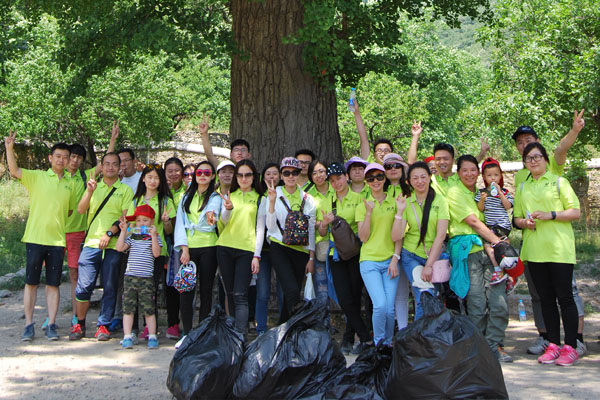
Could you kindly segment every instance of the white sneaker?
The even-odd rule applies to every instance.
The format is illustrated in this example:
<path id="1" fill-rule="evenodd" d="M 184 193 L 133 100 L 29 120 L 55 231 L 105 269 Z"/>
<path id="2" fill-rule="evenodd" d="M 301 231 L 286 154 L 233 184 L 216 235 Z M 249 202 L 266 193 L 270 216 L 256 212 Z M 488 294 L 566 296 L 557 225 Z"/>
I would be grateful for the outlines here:
<path id="1" fill-rule="evenodd" d="M 182 336 L 180 340 L 176 343 L 174 347 L 175 349 L 179 349 L 183 342 L 187 336 L 188 335 L 183 335 L 185 336 Z"/>
<path id="2" fill-rule="evenodd" d="M 547 340 L 546 340 L 541 336 L 539 336 L 536 341 L 535 344 L 527 348 L 527 353 L 535 355 L 540 355 L 544 353 L 549 343 Z"/>
<path id="3" fill-rule="evenodd" d="M 576 350 L 578 354 L 579 358 L 580 358 L 587 353 L 587 348 L 584 342 L 582 342 L 578 339 L 577 338 L 577 343 Z"/>
<path id="4" fill-rule="evenodd" d="M 139 345 L 139 339 L 134 331 L 133 333 L 132 331 L 132 335 L 131 339 L 133 343 L 133 345 Z M 120 340 L 119 344 L 122 345 L 123 341 L 123 340 L 124 339 Z"/>

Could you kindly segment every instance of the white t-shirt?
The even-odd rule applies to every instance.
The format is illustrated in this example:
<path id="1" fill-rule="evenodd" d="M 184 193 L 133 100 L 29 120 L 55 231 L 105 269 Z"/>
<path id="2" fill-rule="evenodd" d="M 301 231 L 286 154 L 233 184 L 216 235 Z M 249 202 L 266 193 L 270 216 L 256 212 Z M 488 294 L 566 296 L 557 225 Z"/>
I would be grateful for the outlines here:
<path id="1" fill-rule="evenodd" d="M 121 182 L 129 186 L 132 190 L 135 195 L 137 188 L 142 173 L 138 171 L 136 171 L 132 176 L 128 177 L 122 177 Z"/>

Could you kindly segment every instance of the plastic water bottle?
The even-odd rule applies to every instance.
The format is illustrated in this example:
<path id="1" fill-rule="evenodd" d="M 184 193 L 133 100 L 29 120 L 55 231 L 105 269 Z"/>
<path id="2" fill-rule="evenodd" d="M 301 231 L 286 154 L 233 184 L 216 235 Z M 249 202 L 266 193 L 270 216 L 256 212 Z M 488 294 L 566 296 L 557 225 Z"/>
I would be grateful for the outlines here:
<path id="1" fill-rule="evenodd" d="M 129 226 L 127 230 L 128 234 L 149 234 L 149 231 L 147 226 L 135 227 L 137 226 Z"/>
<path id="2" fill-rule="evenodd" d="M 352 88 L 348 104 L 348 108 L 350 112 L 355 112 L 356 91 L 356 89 L 354 88 Z"/>
<path id="3" fill-rule="evenodd" d="M 518 304 L 518 308 L 519 316 L 520 321 L 526 321 L 526 312 L 524 304 L 522 299 L 520 299 Z"/>
<path id="4" fill-rule="evenodd" d="M 490 185 L 490 192 L 491 196 L 495 196 L 494 197 L 498 196 L 498 189 L 495 183 L 493 181 Z"/>

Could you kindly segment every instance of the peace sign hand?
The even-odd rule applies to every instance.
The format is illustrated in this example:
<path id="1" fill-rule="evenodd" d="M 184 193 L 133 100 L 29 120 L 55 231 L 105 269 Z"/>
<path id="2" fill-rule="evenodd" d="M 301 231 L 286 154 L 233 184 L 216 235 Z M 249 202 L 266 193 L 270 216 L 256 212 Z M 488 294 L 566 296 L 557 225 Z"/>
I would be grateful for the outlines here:
<path id="1" fill-rule="evenodd" d="M 422 132 L 421 121 L 419 121 L 413 120 L 413 124 L 411 128 L 412 135 L 419 137 Z"/>
<path id="2" fill-rule="evenodd" d="M 490 150 L 490 146 L 488 143 L 486 138 L 482 137 L 480 139 L 481 145 L 480 150 L 481 148 L 481 152 L 485 154 L 486 153 Z"/>
<path id="3" fill-rule="evenodd" d="M 230 192 L 228 191 L 226 195 L 224 195 L 220 193 L 219 194 L 223 200 L 223 204 L 225 208 L 225 209 L 229 211 L 233 209 L 233 204 L 230 199 Z"/>
<path id="4" fill-rule="evenodd" d="M 9 130 L 9 135 L 10 136 L 6 137 L 5 142 L 6 150 L 12 151 L 14 148 L 16 133 L 16 131 Z"/>
<path id="5" fill-rule="evenodd" d="M 406 199 L 401 193 L 396 199 L 396 203 L 397 211 L 401 213 L 403 212 L 406 207 Z"/>
<path id="6" fill-rule="evenodd" d="M 111 141 L 116 141 L 120 133 L 120 130 L 119 125 L 120 121 L 118 120 L 114 120 L 113 123 L 111 134 Z"/>
<path id="7" fill-rule="evenodd" d="M 213 226 L 214 226 L 216 222 L 217 222 L 216 217 L 213 211 L 207 211 L 206 214 L 206 220 L 208 225 Z"/>
<path id="8" fill-rule="evenodd" d="M 167 209 L 165 208 L 161 217 L 161 220 L 164 222 L 166 222 L 170 220 L 170 219 L 169 215 L 172 209 L 172 208 Z"/>
<path id="9" fill-rule="evenodd" d="M 323 216 L 322 223 L 325 226 L 329 225 L 332 222 L 334 218 L 334 216 L 332 212 L 330 212 L 326 214 L 324 210 L 321 210 Z"/>
<path id="10" fill-rule="evenodd" d="M 574 110 L 574 116 L 572 128 L 576 133 L 578 133 L 583 129 L 585 125 L 585 120 L 584 122 L 583 116 L 585 109 L 582 109 L 579 115 L 577 110 Z"/>
<path id="11" fill-rule="evenodd" d="M 198 127 L 202 135 L 208 134 L 209 126 L 209 115 L 205 115 L 204 112 L 202 116 L 202 121 L 199 125 Z"/>
<path id="12" fill-rule="evenodd" d="M 128 225 L 126 220 L 124 216 L 121 216 L 119 219 L 119 227 L 122 232 L 127 232 Z"/>
<path id="13" fill-rule="evenodd" d="M 268 191 L 268 196 L 269 200 L 273 205 L 276 200 L 277 193 L 276 192 L 275 183 L 272 181 L 266 180 Z"/>
<path id="14" fill-rule="evenodd" d="M 97 183 L 95 179 L 95 169 L 92 169 L 91 173 L 90 178 L 87 183 L 87 188 L 88 192 L 92 193 L 96 190 L 97 186 Z"/>

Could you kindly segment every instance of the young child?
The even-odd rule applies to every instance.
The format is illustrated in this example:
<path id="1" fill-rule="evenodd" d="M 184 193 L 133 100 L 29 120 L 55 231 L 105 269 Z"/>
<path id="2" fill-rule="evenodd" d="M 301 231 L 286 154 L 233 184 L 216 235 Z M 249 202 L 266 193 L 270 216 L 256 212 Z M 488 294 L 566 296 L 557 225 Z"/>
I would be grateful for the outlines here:
<path id="1" fill-rule="evenodd" d="M 155 295 L 153 274 L 155 258 L 160 257 L 162 242 L 154 224 L 155 212 L 153 208 L 145 204 L 137 207 L 133 215 L 126 217 L 126 221 L 135 221 L 135 227 L 141 231 L 128 235 L 127 228 L 127 223 L 124 218 L 119 225 L 121 230 L 115 249 L 121 252 L 130 249 L 124 280 L 123 291 L 123 324 L 124 338 L 121 346 L 126 349 L 133 347 L 133 340 L 132 329 L 134 314 L 139 304 L 139 310 L 145 317 L 149 332 L 147 345 L 149 349 L 158 349 L 158 340 L 156 334 L 155 301 Z"/>
<path id="2" fill-rule="evenodd" d="M 512 225 L 507 211 L 513 206 L 513 198 L 508 191 L 503 186 L 503 174 L 499 162 L 492 158 L 487 158 L 482 164 L 482 175 L 485 185 L 485 189 L 480 190 L 475 197 L 479 210 L 484 213 L 486 225 L 500 238 L 507 237 L 511 231 Z M 484 242 L 484 248 L 494 267 L 494 272 L 491 279 L 490 284 L 495 285 L 500 283 L 507 279 L 508 275 L 498 265 L 495 258 L 492 246 L 488 242 Z"/>

